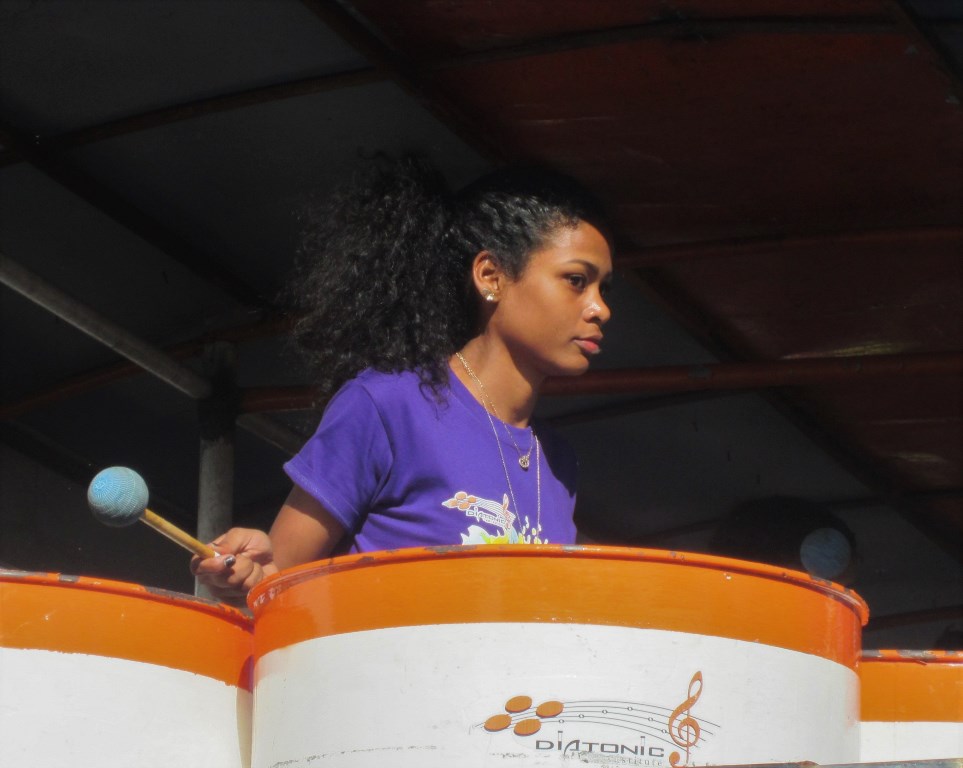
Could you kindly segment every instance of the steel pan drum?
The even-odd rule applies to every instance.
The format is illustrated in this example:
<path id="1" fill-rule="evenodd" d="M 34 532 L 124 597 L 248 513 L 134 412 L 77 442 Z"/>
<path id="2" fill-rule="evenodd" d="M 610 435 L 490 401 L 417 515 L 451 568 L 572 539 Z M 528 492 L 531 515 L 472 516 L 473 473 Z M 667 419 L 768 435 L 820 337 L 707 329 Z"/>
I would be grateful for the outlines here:
<path id="1" fill-rule="evenodd" d="M 859 666 L 862 706 L 861 761 L 887 761 L 949 758 L 963 756 L 963 651 L 912 651 L 884 650 L 864 652 Z"/>
<path id="2" fill-rule="evenodd" d="M 39 768 L 78 766 L 105 768 L 247 768 L 250 757 L 250 662 L 252 640 L 250 620 L 238 610 L 185 595 L 151 590 L 138 585 L 81 577 L 0 570 L 0 765 Z"/>
<path id="3" fill-rule="evenodd" d="M 867 610 L 860 598 L 840 587 L 783 569 L 709 556 L 628 548 L 490 545 L 405 550 L 344 557 L 293 569 L 257 586 L 248 599 L 255 614 L 254 768 L 518 766 L 605 765 L 675 766 L 800 761 L 843 763 L 859 760 L 859 694 L 856 667 Z"/>

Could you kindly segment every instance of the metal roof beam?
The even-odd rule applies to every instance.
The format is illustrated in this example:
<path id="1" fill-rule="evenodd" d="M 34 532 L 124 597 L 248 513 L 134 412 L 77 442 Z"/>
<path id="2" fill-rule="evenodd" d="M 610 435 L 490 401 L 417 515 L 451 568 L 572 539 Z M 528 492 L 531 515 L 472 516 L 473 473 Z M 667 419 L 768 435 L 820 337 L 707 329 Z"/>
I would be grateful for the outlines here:
<path id="1" fill-rule="evenodd" d="M 428 62 L 422 68 L 426 70 L 456 69 L 501 61 L 547 55 L 581 49 L 621 44 L 650 39 L 678 39 L 698 41 L 741 35 L 821 35 L 862 34 L 867 35 L 890 34 L 900 31 L 896 21 L 886 16 L 862 16 L 858 17 L 771 17 L 722 19 L 660 20 L 620 27 L 578 32 L 516 44 L 492 47 L 481 51 L 456 55 L 448 59 Z"/>
<path id="2" fill-rule="evenodd" d="M 716 390 L 753 390 L 776 387 L 797 386 L 821 386 L 883 378 L 950 375 L 963 377 L 963 351 L 940 353 L 813 358 L 688 366 L 666 366 L 651 368 L 591 371 L 579 377 L 550 378 L 543 387 L 542 395 L 606 395 L 656 391 L 681 392 Z"/>
<path id="3" fill-rule="evenodd" d="M 646 392 L 687 393 L 717 391 L 759 390 L 779 387 L 831 385 L 876 379 L 929 376 L 963 376 L 963 351 L 939 353 L 812 358 L 744 363 L 725 363 L 689 366 L 662 366 L 647 368 L 597 370 L 575 377 L 558 377 L 547 379 L 542 390 L 543 396 L 585 396 L 631 394 Z M 274 410 L 300 410 L 312 407 L 314 392 L 308 387 L 245 388 L 240 399 L 242 412 L 252 413 Z M 679 404 L 685 400 L 660 398 L 649 404 L 648 409 L 659 403 L 667 406 Z M 629 408 L 647 409 L 645 403 L 637 403 Z"/>
<path id="4" fill-rule="evenodd" d="M 181 121 L 269 102 L 393 79 L 424 101 L 426 94 L 432 108 L 438 108 L 438 95 L 429 94 L 421 78 L 434 71 L 474 66 L 495 61 L 542 55 L 645 39 L 672 38 L 706 38 L 739 34 L 874 34 L 897 31 L 898 23 L 885 17 L 786 18 L 672 21 L 664 20 L 630 26 L 577 33 L 463 54 L 440 60 L 414 63 L 403 59 L 387 47 L 359 21 L 339 7 L 333 8 L 322 0 L 303 0 L 305 5 L 373 62 L 371 66 L 240 91 L 174 105 L 63 133 L 35 139 L 33 146 L 48 150 L 64 150 Z M 0 152 L 0 167 L 25 160 L 24 150 L 3 142 L 8 148 Z M 445 120 L 457 119 L 455 114 L 446 109 Z M 482 141 L 480 133 L 463 127 Z M 484 142 L 489 153 L 495 149 Z"/>
<path id="5" fill-rule="evenodd" d="M 112 383 L 142 373 L 143 369 L 135 364 L 125 360 L 70 377 L 42 390 L 34 392 L 16 401 L 0 404 L 0 419 L 11 419 L 43 406 L 61 402 L 74 396 L 99 389 Z M 192 340 L 162 348 L 163 352 L 171 358 L 181 360 L 199 355 L 207 345 L 219 342 L 238 343 L 275 336 L 289 332 L 290 320 L 276 319 L 269 321 L 225 329 L 206 334 Z"/>
<path id="6" fill-rule="evenodd" d="M 143 341 L 119 325 L 111 321 L 0 253 L 0 282 L 51 313 L 188 396 L 197 399 L 208 397 L 212 392 L 210 382 L 189 368 L 174 360 L 155 347 Z"/>
<path id="7" fill-rule="evenodd" d="M 833 233 L 815 236 L 797 237 L 757 238 L 690 243 L 666 246 L 631 248 L 616 254 L 615 265 L 616 269 L 635 269 L 657 267 L 662 265 L 707 260 L 760 256 L 795 250 L 804 251 L 817 251 L 836 246 L 851 246 L 888 247 L 906 243 L 956 246 L 963 247 L 963 227 L 928 227 L 922 228 Z"/>
<path id="8" fill-rule="evenodd" d="M 834 384 L 878 378 L 948 375 L 963 375 L 963 352 L 845 357 L 809 358 L 750 363 L 723 363 L 710 365 L 674 366 L 593 371 L 577 378 L 557 378 L 548 380 L 543 393 L 547 396 L 570 396 L 632 394 L 657 391 L 675 393 L 657 397 L 648 397 L 559 416 L 553 420 L 559 424 L 579 423 L 686 404 L 731 392 L 789 386 L 806 386 Z M 139 372 L 139 368 L 122 363 L 75 377 L 48 390 L 0 407 L 0 418 L 10 418 L 78 393 L 95 389 Z M 241 395 L 241 412 L 254 413 L 311 409 L 315 403 L 314 389 L 305 387 L 246 388 Z M 200 352 L 202 342 L 196 341 L 162 352 L 173 359 L 187 357 Z"/>
<path id="9" fill-rule="evenodd" d="M 214 394 L 210 381 L 157 348 L 143 341 L 130 332 L 106 318 L 0 253 L 0 282 L 53 314 L 193 399 L 201 400 Z M 262 438 L 267 442 L 290 453 L 295 453 L 303 442 L 302 436 L 282 425 L 273 422 L 266 417 L 239 420 L 239 425 Z"/>
<path id="10" fill-rule="evenodd" d="M 426 84 L 417 65 L 390 48 L 380 39 L 360 20 L 349 12 L 337 0 L 301 0 L 302 4 L 345 41 L 367 58 L 378 71 L 382 72 L 457 135 L 484 156 L 493 161 L 508 159 L 505 148 L 492 143 L 489 132 L 481 119 L 467 120 L 449 100 L 436 89 Z"/>
<path id="11" fill-rule="evenodd" d="M 260 308 L 266 304 L 257 291 L 223 269 L 214 260 L 190 246 L 177 234 L 139 209 L 120 195 L 73 166 L 58 152 L 45 149 L 18 133 L 0 119 L 0 140 L 6 146 L 13 146 L 36 168 L 114 221 L 189 270 L 214 285 L 245 306 Z"/>
<path id="12" fill-rule="evenodd" d="M 36 139 L 33 143 L 35 147 L 47 151 L 63 151 L 120 136 L 161 127 L 169 124 L 276 101 L 378 82 L 386 79 L 385 74 L 372 67 L 357 69 L 250 89 L 165 107 L 76 130 Z M 18 149 L 9 149 L 0 153 L 0 167 L 24 160 L 24 153 Z"/>
<path id="13" fill-rule="evenodd" d="M 663 546 L 678 537 L 712 530 L 725 522 L 728 518 L 722 517 L 709 519 L 656 531 L 638 536 L 631 541 L 633 545 L 645 547 Z M 833 511 L 851 512 L 855 509 L 888 505 L 885 501 L 877 497 L 862 497 L 831 500 L 820 500 L 820 504 Z M 963 499 L 963 488 L 954 488 L 933 492 L 902 493 L 897 502 L 909 504 L 922 503 L 937 499 Z"/>
<path id="14" fill-rule="evenodd" d="M 906 0 L 886 0 L 885 4 L 904 32 L 922 50 L 928 53 L 944 75 L 958 103 L 963 99 L 963 78 L 957 68 L 952 55 L 945 44 L 933 30 L 933 26 L 940 26 L 939 20 L 931 21 L 924 19 L 914 11 Z"/>

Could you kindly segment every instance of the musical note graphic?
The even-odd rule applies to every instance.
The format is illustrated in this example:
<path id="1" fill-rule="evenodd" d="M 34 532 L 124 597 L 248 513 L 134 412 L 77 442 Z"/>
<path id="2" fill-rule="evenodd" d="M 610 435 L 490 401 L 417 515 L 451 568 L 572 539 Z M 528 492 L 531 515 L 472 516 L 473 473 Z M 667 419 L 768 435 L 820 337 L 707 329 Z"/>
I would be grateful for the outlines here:
<path id="1" fill-rule="evenodd" d="M 658 759 L 648 765 L 664 765 L 663 760 L 671 760 L 671 768 L 691 768 L 696 757 L 696 751 L 705 747 L 721 726 L 717 723 L 689 712 L 702 694 L 703 672 L 696 672 L 689 681 L 687 699 L 674 710 L 657 702 L 631 701 L 612 699 L 566 699 L 517 695 L 508 697 L 500 708 L 485 720 L 470 727 L 488 735 L 504 734 L 514 736 L 516 744 L 538 751 L 554 751 L 566 755 L 584 750 L 636 755 Z"/>
<path id="2" fill-rule="evenodd" d="M 687 697 L 672 713 L 668 722 L 669 734 L 674 743 L 685 750 L 684 760 L 679 752 L 672 752 L 669 757 L 669 761 L 672 768 L 679 768 L 688 764 L 691 749 L 700 741 L 701 729 L 697 720 L 689 714 L 689 710 L 696 704 L 703 690 L 703 680 L 701 671 L 697 671 L 691 679 L 687 691 Z"/>

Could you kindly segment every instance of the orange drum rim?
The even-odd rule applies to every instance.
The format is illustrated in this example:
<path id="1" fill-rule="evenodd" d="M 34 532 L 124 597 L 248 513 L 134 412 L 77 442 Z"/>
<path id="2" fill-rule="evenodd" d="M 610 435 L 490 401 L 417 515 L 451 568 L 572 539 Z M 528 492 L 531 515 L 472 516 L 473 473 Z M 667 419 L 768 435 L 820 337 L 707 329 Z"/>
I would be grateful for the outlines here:
<path id="1" fill-rule="evenodd" d="M 869 605 L 856 593 L 845 586 L 798 571 L 765 564 L 704 554 L 679 551 L 596 545 L 534 545 L 490 544 L 407 548 L 349 555 L 314 562 L 288 568 L 256 585 L 248 594 L 248 606 L 256 614 L 266 601 L 295 585 L 319 575 L 351 569 L 454 557 L 478 558 L 483 557 L 535 557 L 599 560 L 627 560 L 695 567 L 761 577 L 796 585 L 827 595 L 851 608 L 856 614 L 862 627 L 868 623 Z"/>
<path id="2" fill-rule="evenodd" d="M 816 655 L 854 670 L 860 657 L 860 628 L 868 619 L 868 607 L 858 595 L 838 585 L 778 567 L 700 554 L 618 547 L 549 545 L 483 545 L 403 549 L 346 556 L 290 568 L 254 587 L 247 600 L 255 616 L 255 661 L 272 651 L 307 640 L 392 627 L 496 623 L 586 624 L 709 635 Z"/>
<path id="3" fill-rule="evenodd" d="M 907 650 L 886 649 L 863 652 L 858 670 L 861 683 L 861 721 L 866 722 L 940 722 L 963 723 L 963 651 L 945 650 Z"/>
<path id="4" fill-rule="evenodd" d="M 252 620 L 243 612 L 230 606 L 177 592 L 106 579 L 53 573 L 0 569 L 0 648 L 51 651 L 124 659 L 195 673 L 250 690 L 250 658 L 253 647 Z M 125 610 L 118 612 L 119 600 L 124 602 Z M 175 625 L 181 636 L 171 637 Z"/>
<path id="5" fill-rule="evenodd" d="M 861 658 L 861 664 L 884 662 L 889 663 L 924 664 L 952 664 L 963 665 L 963 651 L 951 650 L 920 650 L 898 649 L 865 649 Z"/>
<path id="6" fill-rule="evenodd" d="M 54 587 L 83 590 L 92 590 L 103 593 L 179 605 L 210 614 L 245 627 L 250 626 L 251 620 L 243 611 L 223 603 L 170 590 L 114 580 L 50 572 L 23 571 L 0 568 L 0 583 L 40 585 Z M 0 633 L 4 629 L 0 625 Z"/>

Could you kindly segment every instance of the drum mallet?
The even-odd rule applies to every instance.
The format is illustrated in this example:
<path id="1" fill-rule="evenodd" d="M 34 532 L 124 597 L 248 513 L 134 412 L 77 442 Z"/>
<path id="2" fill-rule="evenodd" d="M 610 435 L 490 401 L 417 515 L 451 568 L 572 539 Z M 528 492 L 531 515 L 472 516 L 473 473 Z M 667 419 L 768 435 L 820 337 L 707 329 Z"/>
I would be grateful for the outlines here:
<path id="1" fill-rule="evenodd" d="M 94 517 L 109 527 L 123 527 L 131 525 L 140 520 L 187 550 L 206 558 L 220 557 L 219 553 L 147 508 L 149 495 L 146 483 L 140 475 L 131 468 L 116 466 L 101 470 L 89 484 L 87 500 Z M 233 566 L 236 561 L 235 555 L 226 555 L 223 560 L 227 567 Z"/>

